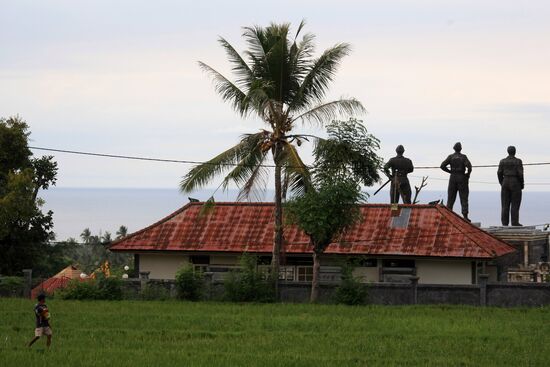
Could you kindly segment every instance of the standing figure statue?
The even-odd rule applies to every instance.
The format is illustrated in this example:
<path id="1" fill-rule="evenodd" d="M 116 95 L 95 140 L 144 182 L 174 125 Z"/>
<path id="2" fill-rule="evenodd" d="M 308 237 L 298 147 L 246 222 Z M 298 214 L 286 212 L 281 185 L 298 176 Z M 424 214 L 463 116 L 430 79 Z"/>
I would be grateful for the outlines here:
<path id="1" fill-rule="evenodd" d="M 414 168 L 411 160 L 402 156 L 405 150 L 402 145 L 398 145 L 396 149 L 397 156 L 390 159 L 384 166 L 384 171 L 385 173 L 391 181 L 390 192 L 390 203 L 398 203 L 400 196 L 404 204 L 411 204 L 411 187 L 406 174 L 413 172 Z"/>
<path id="2" fill-rule="evenodd" d="M 461 153 L 462 147 L 460 142 L 457 142 L 453 147 L 455 152 L 447 157 L 442 163 L 440 167 L 443 171 L 450 173 L 448 188 L 448 194 L 447 207 L 452 210 L 456 199 L 457 193 L 459 193 L 463 218 L 470 222 L 468 215 L 469 209 L 468 205 L 469 187 L 469 178 L 472 171 L 472 166 L 466 155 Z"/>
<path id="3" fill-rule="evenodd" d="M 522 198 L 522 191 L 524 188 L 524 182 L 523 165 L 521 160 L 515 157 L 516 149 L 513 145 L 507 148 L 508 156 L 500 161 L 497 173 L 498 179 L 501 186 L 501 221 L 503 226 L 508 226 L 511 217 L 511 226 L 522 226 L 519 222 L 519 211 Z"/>

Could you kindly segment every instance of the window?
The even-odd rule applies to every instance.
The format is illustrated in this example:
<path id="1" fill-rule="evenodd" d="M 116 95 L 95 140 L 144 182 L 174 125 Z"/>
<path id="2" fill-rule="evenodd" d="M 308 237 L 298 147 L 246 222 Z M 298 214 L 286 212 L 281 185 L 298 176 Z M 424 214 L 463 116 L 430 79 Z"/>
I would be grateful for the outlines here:
<path id="1" fill-rule="evenodd" d="M 205 265 L 210 264 L 210 256 L 198 255 L 191 255 L 190 258 L 190 262 L 194 264 L 198 264 Z"/>
<path id="2" fill-rule="evenodd" d="M 208 270 L 209 265 L 210 261 L 210 257 L 209 256 L 199 255 L 191 255 L 189 259 L 192 264 L 193 264 L 193 268 L 195 272 L 207 272 Z"/>
<path id="3" fill-rule="evenodd" d="M 313 277 L 313 267 L 309 266 L 297 266 L 297 281 L 302 282 L 311 282 Z"/>
<path id="4" fill-rule="evenodd" d="M 353 267 L 357 266 L 358 267 L 377 267 L 378 263 L 377 259 L 373 258 L 359 257 L 353 257 L 348 259 L 348 264 L 352 266 Z"/>
<path id="5" fill-rule="evenodd" d="M 295 279 L 295 267 L 293 266 L 280 266 L 279 273 L 279 280 L 288 281 L 294 281 Z"/>
<path id="6" fill-rule="evenodd" d="M 303 257 L 305 256 L 287 256 L 285 265 L 311 265 L 313 264 L 313 260 L 311 256 Z"/>
<path id="7" fill-rule="evenodd" d="M 203 273 L 208 271 L 208 265 L 193 265 L 193 268 L 194 272 Z"/>
<path id="8" fill-rule="evenodd" d="M 415 262 L 414 260 L 396 259 L 386 259 L 388 260 L 383 260 L 383 267 L 396 268 L 414 268 L 415 266 Z"/>

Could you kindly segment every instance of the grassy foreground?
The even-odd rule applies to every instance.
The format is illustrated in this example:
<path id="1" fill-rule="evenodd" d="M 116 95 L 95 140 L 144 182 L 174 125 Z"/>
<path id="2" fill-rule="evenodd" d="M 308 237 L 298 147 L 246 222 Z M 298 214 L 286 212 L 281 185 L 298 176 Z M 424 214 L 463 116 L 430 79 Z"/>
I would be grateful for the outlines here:
<path id="1" fill-rule="evenodd" d="M 1 320 L 0 325 L 0 366 L 215 366 L 309 366 L 422 365 L 445 366 L 460 365 L 503 366 L 548 365 L 550 356 L 550 308 L 536 309 L 513 309 L 419 306 L 387 307 L 376 306 L 354 307 L 327 305 L 252 305 L 209 303 L 126 301 L 73 301 L 49 300 L 54 336 L 51 350 L 45 350 L 45 340 L 39 340 L 30 350 L 24 344 L 32 338 L 34 325 L 33 302 L 19 299 L 0 299 Z"/>

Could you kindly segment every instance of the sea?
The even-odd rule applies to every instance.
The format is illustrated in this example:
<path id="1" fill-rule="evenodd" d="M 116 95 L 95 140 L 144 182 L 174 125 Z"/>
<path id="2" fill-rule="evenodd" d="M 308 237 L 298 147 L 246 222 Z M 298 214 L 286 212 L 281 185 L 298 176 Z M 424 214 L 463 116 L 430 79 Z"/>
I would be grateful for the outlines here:
<path id="1" fill-rule="evenodd" d="M 39 194 L 45 200 L 44 209 L 53 211 L 54 230 L 57 242 L 72 238 L 79 239 L 83 230 L 88 227 L 93 234 L 103 234 L 109 231 L 113 236 L 122 224 L 128 228 L 129 233 L 139 230 L 163 218 L 187 203 L 190 198 L 205 200 L 212 196 L 214 190 L 202 190 L 188 195 L 180 193 L 177 188 L 171 189 L 164 188 L 154 189 L 119 188 L 72 188 L 54 187 Z M 472 191 L 470 195 L 470 218 L 475 222 L 480 222 L 483 227 L 500 225 L 500 191 Z M 520 222 L 524 225 L 534 225 L 541 226 L 550 223 L 550 192 L 534 192 L 524 191 L 520 214 Z M 419 196 L 420 204 L 442 199 L 446 201 L 446 191 L 422 191 Z M 234 201 L 238 195 L 236 190 L 214 193 L 215 201 Z M 389 203 L 389 192 L 381 191 L 375 196 L 370 196 L 368 203 Z M 267 190 L 260 199 L 266 201 L 273 201 L 273 192 Z M 458 197 L 454 209 L 460 213 L 460 203 Z"/>

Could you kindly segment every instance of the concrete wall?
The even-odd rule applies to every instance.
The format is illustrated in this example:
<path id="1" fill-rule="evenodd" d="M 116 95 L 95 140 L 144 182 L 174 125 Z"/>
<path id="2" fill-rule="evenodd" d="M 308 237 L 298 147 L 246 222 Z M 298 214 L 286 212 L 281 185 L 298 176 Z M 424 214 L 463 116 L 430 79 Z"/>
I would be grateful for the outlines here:
<path id="1" fill-rule="evenodd" d="M 146 254 L 140 254 L 140 272 L 150 272 L 149 277 L 151 279 L 175 279 L 176 272 L 186 264 L 188 264 L 188 255 L 166 254 L 152 254 L 148 253 Z"/>
<path id="2" fill-rule="evenodd" d="M 457 260 L 458 261 L 448 260 L 433 260 L 416 260 L 417 275 L 421 284 L 472 284 L 472 265 L 471 261 Z"/>
<path id="3" fill-rule="evenodd" d="M 379 268 L 377 267 L 356 267 L 353 272 L 353 276 L 357 278 L 361 281 L 365 283 L 374 282 L 378 282 L 379 278 Z"/>

